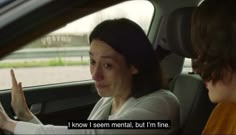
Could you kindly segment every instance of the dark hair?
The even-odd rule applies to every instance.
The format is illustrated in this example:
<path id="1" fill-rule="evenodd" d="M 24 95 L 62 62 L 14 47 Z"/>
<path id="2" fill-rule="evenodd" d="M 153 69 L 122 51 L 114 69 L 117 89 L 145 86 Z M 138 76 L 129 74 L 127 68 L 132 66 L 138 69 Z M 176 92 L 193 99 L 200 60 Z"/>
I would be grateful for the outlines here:
<path id="1" fill-rule="evenodd" d="M 132 94 L 131 96 L 135 97 L 139 97 L 152 92 L 158 90 L 162 87 L 162 75 L 159 61 L 151 44 L 145 33 L 140 26 L 133 22 L 127 19 L 121 18 L 122 19 L 107 20 L 97 25 L 90 35 L 89 42 L 91 43 L 93 39 L 97 39 L 102 41 L 106 43 L 112 47 L 116 51 L 125 57 L 126 62 L 130 65 L 132 65 L 138 69 L 138 74 L 133 75 Z"/>
<path id="2" fill-rule="evenodd" d="M 224 77 L 225 71 L 232 73 L 236 71 L 236 15 L 235 17 L 236 9 L 235 11 L 236 1 L 234 0 L 206 0 L 198 7 L 197 7 L 193 13 L 192 19 L 191 30 L 191 34 L 192 42 L 195 52 L 196 57 L 194 63 L 193 62 L 196 72 L 200 74 L 205 81 L 212 80 L 214 84 L 216 81 L 223 80 L 224 82 Z"/>

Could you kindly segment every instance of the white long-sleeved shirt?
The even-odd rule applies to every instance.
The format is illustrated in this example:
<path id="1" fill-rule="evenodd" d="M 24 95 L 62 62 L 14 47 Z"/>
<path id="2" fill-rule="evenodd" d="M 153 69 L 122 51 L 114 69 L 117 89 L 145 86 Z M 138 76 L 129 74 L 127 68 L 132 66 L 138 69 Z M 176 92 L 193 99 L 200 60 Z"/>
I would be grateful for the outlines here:
<path id="1" fill-rule="evenodd" d="M 163 135 L 164 134 L 168 135 L 177 134 L 179 127 L 179 115 L 180 117 L 179 103 L 177 99 L 170 91 L 164 90 L 159 90 L 150 94 L 143 96 L 139 98 L 130 97 L 115 114 L 110 115 L 110 110 L 112 103 L 113 98 L 109 97 L 104 97 L 99 100 L 93 109 L 88 118 L 88 120 L 171 120 L 171 129 L 72 129 L 68 129 L 67 126 L 62 126 L 44 125 L 35 117 L 29 122 L 18 122 L 15 129 L 14 134 L 84 134 L 93 134 L 91 135 L 100 134 L 159 134 Z"/>

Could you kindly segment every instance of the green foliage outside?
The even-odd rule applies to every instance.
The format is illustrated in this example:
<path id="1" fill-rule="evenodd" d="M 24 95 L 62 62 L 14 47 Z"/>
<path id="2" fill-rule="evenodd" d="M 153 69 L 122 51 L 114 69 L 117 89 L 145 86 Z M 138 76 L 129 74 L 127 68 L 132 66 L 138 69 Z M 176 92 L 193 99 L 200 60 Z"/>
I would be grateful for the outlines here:
<path id="1" fill-rule="evenodd" d="M 0 63 L 0 68 L 20 68 L 25 67 L 23 68 L 28 67 L 45 67 L 62 66 L 79 66 L 88 65 L 89 63 L 89 61 L 69 61 L 63 60 L 59 58 L 57 59 L 42 61 L 30 61 L 14 62 L 4 62 Z"/>
<path id="2" fill-rule="evenodd" d="M 28 44 L 23 48 L 20 49 L 39 48 L 57 48 L 64 47 L 62 48 L 71 47 L 79 47 L 88 46 L 88 44 L 87 35 L 46 35 Z M 0 68 L 9 68 L 36 67 L 44 67 L 63 66 L 69 66 L 88 65 L 89 63 L 90 62 L 85 60 L 77 61 L 65 60 L 58 56 L 58 57 L 54 59 L 44 60 L 30 60 L 24 61 L 26 60 L 18 61 L 5 61 L 0 63 Z"/>

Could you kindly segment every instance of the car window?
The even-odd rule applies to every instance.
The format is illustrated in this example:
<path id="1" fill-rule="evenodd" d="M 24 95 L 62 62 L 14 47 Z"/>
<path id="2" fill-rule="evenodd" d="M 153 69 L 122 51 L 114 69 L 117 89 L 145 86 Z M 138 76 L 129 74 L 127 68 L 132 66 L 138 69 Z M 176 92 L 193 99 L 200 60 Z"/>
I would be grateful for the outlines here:
<path id="1" fill-rule="evenodd" d="M 154 6 L 148 1 L 127 1 L 97 12 L 79 19 L 66 25 L 66 26 L 41 37 L 34 41 L 28 44 L 24 47 L 12 53 L 4 58 L 0 62 L 0 90 L 12 88 L 11 87 L 10 69 L 13 68 L 15 71 L 16 76 L 18 81 L 22 82 L 23 87 L 26 87 L 42 85 L 71 82 L 78 81 L 91 80 L 89 69 L 89 61 L 88 52 L 89 48 L 88 37 L 90 33 L 96 25 L 104 20 L 108 19 L 123 18 L 127 18 L 132 20 L 139 24 L 147 34 L 149 29 L 154 12 Z"/>
<path id="2" fill-rule="evenodd" d="M 192 69 L 192 60 L 189 58 L 185 58 L 183 66 L 182 72 L 186 73 L 194 71 Z"/>

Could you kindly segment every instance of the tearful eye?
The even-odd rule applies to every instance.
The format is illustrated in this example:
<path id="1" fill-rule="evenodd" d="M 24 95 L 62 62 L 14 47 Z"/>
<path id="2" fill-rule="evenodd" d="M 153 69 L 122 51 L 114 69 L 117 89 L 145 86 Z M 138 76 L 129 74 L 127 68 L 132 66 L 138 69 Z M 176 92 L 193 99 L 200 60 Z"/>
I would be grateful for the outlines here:
<path id="1" fill-rule="evenodd" d="M 103 65 L 105 69 L 111 69 L 112 67 L 112 65 L 110 64 L 105 64 Z"/>
<path id="2" fill-rule="evenodd" d="M 92 59 L 90 59 L 90 65 L 94 65 L 95 63 L 96 62 Z"/>

